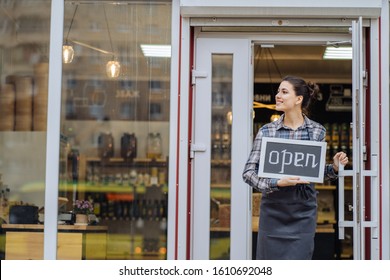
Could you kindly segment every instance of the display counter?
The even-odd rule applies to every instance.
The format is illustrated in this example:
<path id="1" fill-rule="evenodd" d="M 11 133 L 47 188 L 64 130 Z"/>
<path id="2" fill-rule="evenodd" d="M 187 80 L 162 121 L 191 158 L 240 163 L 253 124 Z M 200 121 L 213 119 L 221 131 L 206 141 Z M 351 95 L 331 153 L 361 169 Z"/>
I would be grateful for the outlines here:
<path id="1" fill-rule="evenodd" d="M 107 235 L 107 226 L 83 225 L 58 225 L 57 259 L 62 260 L 76 260 L 87 259 L 91 260 L 102 259 L 106 259 Z M 5 243 L 5 260 L 39 260 L 43 259 L 44 225 L 40 224 L 3 224 L 2 227 L 6 234 Z"/>

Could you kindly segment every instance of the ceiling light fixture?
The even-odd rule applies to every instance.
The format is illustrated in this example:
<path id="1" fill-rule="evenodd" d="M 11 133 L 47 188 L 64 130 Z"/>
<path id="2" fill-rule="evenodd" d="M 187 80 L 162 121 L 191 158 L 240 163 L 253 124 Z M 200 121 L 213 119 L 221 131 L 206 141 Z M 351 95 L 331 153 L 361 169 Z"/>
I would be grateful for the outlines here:
<path id="1" fill-rule="evenodd" d="M 324 59 L 351 60 L 352 58 L 352 47 L 337 47 L 329 46 L 327 47 L 326 48 L 323 56 L 323 60 Z"/>
<path id="2" fill-rule="evenodd" d="M 108 34 L 110 42 L 112 54 L 112 59 L 106 63 L 106 73 L 109 78 L 116 78 L 119 76 L 120 72 L 120 64 L 119 62 L 115 57 L 112 42 L 111 36 L 108 23 L 106 12 L 106 11 L 103 5 L 104 10 L 104 14 L 107 27 Z"/>
<path id="3" fill-rule="evenodd" d="M 171 46 L 169 45 L 163 45 L 145 44 L 141 44 L 141 48 L 143 53 L 145 57 L 171 57 Z"/>
<path id="4" fill-rule="evenodd" d="M 65 41 L 65 44 L 63 44 L 63 63 L 68 64 L 72 62 L 74 57 L 74 51 L 73 46 L 68 43 L 68 39 L 73 23 L 78 7 L 78 5 L 76 5 L 72 18 L 70 24 Z"/>

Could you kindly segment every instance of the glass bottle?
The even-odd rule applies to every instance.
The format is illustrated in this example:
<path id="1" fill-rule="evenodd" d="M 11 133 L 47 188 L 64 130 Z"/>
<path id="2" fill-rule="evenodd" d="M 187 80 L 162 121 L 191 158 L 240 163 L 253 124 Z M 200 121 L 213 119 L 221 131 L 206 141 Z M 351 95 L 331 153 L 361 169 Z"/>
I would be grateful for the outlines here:
<path id="1" fill-rule="evenodd" d="M 341 129 L 340 140 L 341 150 L 347 152 L 347 151 L 349 147 L 349 141 L 348 136 L 349 132 L 348 125 L 347 123 L 342 123 L 341 125 Z"/>
<path id="2" fill-rule="evenodd" d="M 332 132 L 332 153 L 335 154 L 339 149 L 339 139 L 340 141 L 339 132 L 339 127 L 338 123 L 333 123 L 331 128 Z"/>
<path id="3" fill-rule="evenodd" d="M 146 154 L 147 158 L 153 158 L 153 145 L 154 135 L 153 133 L 149 133 L 147 137 L 147 147 Z"/>
<path id="4" fill-rule="evenodd" d="M 154 149 L 156 158 L 161 158 L 162 154 L 162 138 L 160 133 L 156 133 L 154 141 Z"/>

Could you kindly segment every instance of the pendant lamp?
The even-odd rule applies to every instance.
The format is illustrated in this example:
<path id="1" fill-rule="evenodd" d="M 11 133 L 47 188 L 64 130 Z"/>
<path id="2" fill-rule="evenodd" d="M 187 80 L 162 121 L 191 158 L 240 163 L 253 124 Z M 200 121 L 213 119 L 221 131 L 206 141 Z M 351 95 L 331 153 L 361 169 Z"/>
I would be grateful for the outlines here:
<path id="1" fill-rule="evenodd" d="M 113 78 L 117 78 L 119 76 L 120 72 L 120 64 L 114 57 L 113 59 L 107 62 L 106 67 L 106 73 L 108 77 Z"/>
<path id="2" fill-rule="evenodd" d="M 111 60 L 107 62 L 106 67 L 106 73 L 109 78 L 116 78 L 119 76 L 120 72 L 120 64 L 118 60 L 117 60 L 114 55 Z M 114 53 L 111 36 L 107 18 L 106 11 L 104 7 L 104 14 L 107 27 L 107 30 L 110 42 L 111 48 L 112 53 Z"/>
<path id="3" fill-rule="evenodd" d="M 72 62 L 74 57 L 74 51 L 73 46 L 68 43 L 68 39 L 73 23 L 75 16 L 77 11 L 78 5 L 76 5 L 71 22 L 69 27 L 65 41 L 65 43 L 63 46 L 63 63 L 68 64 Z"/>

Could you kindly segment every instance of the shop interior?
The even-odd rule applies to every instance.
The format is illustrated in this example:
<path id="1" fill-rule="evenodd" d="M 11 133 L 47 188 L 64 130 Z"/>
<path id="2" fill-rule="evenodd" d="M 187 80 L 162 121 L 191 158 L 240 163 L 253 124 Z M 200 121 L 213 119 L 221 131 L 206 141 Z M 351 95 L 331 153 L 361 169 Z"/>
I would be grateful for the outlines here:
<path id="1" fill-rule="evenodd" d="M 254 79 L 254 108 L 255 114 L 253 126 L 254 135 L 262 125 L 278 117 L 280 113 L 273 110 L 271 104 L 275 104 L 275 96 L 281 78 L 287 75 L 293 75 L 303 77 L 306 81 L 310 81 L 318 84 L 320 88 L 320 94 L 309 110 L 309 117 L 325 126 L 327 130 L 327 162 L 331 164 L 333 154 L 341 150 L 347 152 L 352 163 L 352 133 L 350 126 L 352 119 L 352 62 L 351 57 L 342 59 L 325 59 L 324 55 L 328 46 L 324 45 L 312 45 L 308 46 L 300 45 L 269 45 L 263 46 L 259 43 L 255 48 Z M 338 182 L 326 182 L 315 185 L 318 192 L 318 201 L 317 234 L 316 232 L 314 259 L 347 259 L 352 258 L 352 241 L 351 232 L 347 233 L 345 240 L 338 240 L 337 219 L 338 215 L 337 194 L 336 187 Z M 253 215 L 257 216 L 259 211 L 258 206 L 261 195 L 254 193 L 253 198 Z M 351 199 L 351 186 L 349 181 L 345 196 Z M 351 204 L 350 199 L 346 204 L 346 210 Z M 344 212 L 351 214 L 350 209 Z"/>

